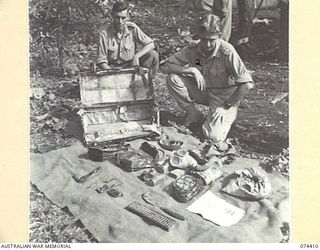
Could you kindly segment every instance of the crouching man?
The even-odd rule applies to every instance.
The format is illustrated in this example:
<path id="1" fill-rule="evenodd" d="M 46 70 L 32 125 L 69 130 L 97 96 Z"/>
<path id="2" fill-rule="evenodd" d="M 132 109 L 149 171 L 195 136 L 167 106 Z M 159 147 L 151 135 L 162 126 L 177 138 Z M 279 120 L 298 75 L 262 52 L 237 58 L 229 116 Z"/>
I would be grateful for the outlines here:
<path id="1" fill-rule="evenodd" d="M 197 26 L 199 42 L 195 44 L 187 46 L 169 58 L 163 70 L 168 74 L 166 81 L 169 92 L 174 98 L 180 107 L 186 111 L 186 116 L 185 125 L 189 127 L 197 125 L 201 119 L 201 114 L 195 107 L 195 103 L 203 104 L 209 106 L 209 113 L 207 118 L 202 127 L 203 133 L 206 138 L 216 141 L 225 141 L 232 124 L 236 119 L 239 103 L 243 97 L 247 95 L 249 91 L 253 86 L 252 78 L 233 46 L 220 38 L 220 18 L 212 14 L 205 14 L 199 18 Z"/>
<path id="2" fill-rule="evenodd" d="M 152 39 L 148 36 L 134 23 L 128 21 L 128 3 L 119 1 L 114 4 L 112 10 L 112 23 L 99 32 L 98 49 L 97 64 L 100 69 L 108 69 L 114 67 L 122 67 L 143 66 L 149 68 L 151 76 L 154 77 L 158 71 L 159 65 L 159 58 L 158 53 L 154 50 L 155 46 Z M 138 42 L 142 47 L 138 52 L 136 46 Z"/>

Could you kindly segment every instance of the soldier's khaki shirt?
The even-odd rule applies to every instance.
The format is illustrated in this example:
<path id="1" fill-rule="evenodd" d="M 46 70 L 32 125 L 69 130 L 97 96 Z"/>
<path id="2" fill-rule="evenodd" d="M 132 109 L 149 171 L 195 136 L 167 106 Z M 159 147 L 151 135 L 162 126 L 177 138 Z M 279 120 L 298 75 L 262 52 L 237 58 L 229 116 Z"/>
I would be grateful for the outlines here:
<path id="1" fill-rule="evenodd" d="M 154 41 L 142 31 L 135 23 L 131 22 L 126 22 L 123 32 L 122 36 L 120 39 L 112 24 L 108 25 L 105 29 L 99 32 L 98 49 L 97 64 L 104 62 L 108 64 L 122 64 L 132 60 L 136 52 L 136 47 L 137 43 L 144 46 Z"/>
<path id="2" fill-rule="evenodd" d="M 203 75 L 206 83 L 206 87 L 210 97 L 211 101 L 217 105 L 221 105 L 225 101 L 233 94 L 239 83 L 253 82 L 252 78 L 233 46 L 230 43 L 218 38 L 216 46 L 211 56 L 205 55 L 201 50 L 199 42 L 195 44 L 186 46 L 181 50 L 173 55 L 168 60 L 169 62 L 177 65 L 194 67 L 198 68 Z"/>

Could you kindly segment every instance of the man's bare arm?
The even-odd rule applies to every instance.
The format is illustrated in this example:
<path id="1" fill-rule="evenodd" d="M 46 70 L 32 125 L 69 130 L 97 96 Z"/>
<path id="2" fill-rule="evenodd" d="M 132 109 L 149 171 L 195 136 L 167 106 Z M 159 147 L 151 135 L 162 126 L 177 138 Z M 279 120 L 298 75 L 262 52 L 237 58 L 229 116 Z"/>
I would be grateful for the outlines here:
<path id="1" fill-rule="evenodd" d="M 183 66 L 167 62 L 164 66 L 163 68 L 163 72 L 167 74 L 185 74 L 194 77 L 197 84 L 198 90 L 199 88 L 202 92 L 203 91 L 206 89 L 205 81 L 201 72 L 195 67 Z"/>
<path id="2" fill-rule="evenodd" d="M 151 43 L 150 43 L 146 45 L 139 51 L 134 55 L 133 62 L 133 66 L 139 65 L 139 59 L 146 54 L 152 50 L 155 49 L 155 46 L 153 42 Z"/>
<path id="3" fill-rule="evenodd" d="M 196 68 L 187 66 L 183 66 L 175 64 L 168 62 L 162 68 L 163 73 L 168 74 L 194 74 L 194 72 Z"/>
<path id="4" fill-rule="evenodd" d="M 216 122 L 220 120 L 222 121 L 224 115 L 227 111 L 227 110 L 233 106 L 236 106 L 249 92 L 252 87 L 253 89 L 253 85 L 252 82 L 249 82 L 245 83 L 241 83 L 230 98 L 225 102 L 223 107 L 218 107 L 216 108 L 214 113 L 211 118 L 211 123 L 215 124 Z"/>
<path id="5" fill-rule="evenodd" d="M 133 59 L 133 65 L 139 65 L 139 61 L 140 57 L 141 57 L 146 54 L 150 51 L 154 49 L 155 47 L 153 43 L 150 43 L 143 47 L 140 51 L 136 53 Z M 103 70 L 106 70 L 112 68 L 112 67 L 105 62 L 98 64 L 98 67 Z"/>
<path id="6" fill-rule="evenodd" d="M 250 91 L 253 87 L 253 83 L 252 82 L 248 82 L 246 83 L 241 83 L 232 95 L 226 102 L 227 103 L 231 106 L 236 106 Z"/>

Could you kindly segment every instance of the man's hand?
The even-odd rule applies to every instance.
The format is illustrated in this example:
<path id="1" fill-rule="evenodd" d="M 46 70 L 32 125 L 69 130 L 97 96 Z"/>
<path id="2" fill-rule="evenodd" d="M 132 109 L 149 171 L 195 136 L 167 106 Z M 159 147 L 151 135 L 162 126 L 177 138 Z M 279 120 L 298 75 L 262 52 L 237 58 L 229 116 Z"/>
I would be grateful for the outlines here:
<path id="1" fill-rule="evenodd" d="M 200 91 L 204 91 L 206 88 L 206 86 L 204 78 L 202 74 L 197 68 L 193 68 L 192 72 L 195 79 L 197 83 L 197 86 Z"/>
<path id="2" fill-rule="evenodd" d="M 214 113 L 213 113 L 211 122 L 212 124 L 216 124 L 218 122 L 222 123 L 223 121 L 223 117 L 225 114 L 227 110 L 226 109 L 222 107 L 218 107 L 218 109 L 217 107 Z"/>
<path id="3" fill-rule="evenodd" d="M 102 70 L 107 70 L 111 68 L 107 63 L 100 63 L 102 64 L 98 64 L 98 67 Z"/>
<path id="4" fill-rule="evenodd" d="M 139 63 L 139 58 L 136 54 L 133 58 L 132 62 L 132 66 L 140 66 Z"/>

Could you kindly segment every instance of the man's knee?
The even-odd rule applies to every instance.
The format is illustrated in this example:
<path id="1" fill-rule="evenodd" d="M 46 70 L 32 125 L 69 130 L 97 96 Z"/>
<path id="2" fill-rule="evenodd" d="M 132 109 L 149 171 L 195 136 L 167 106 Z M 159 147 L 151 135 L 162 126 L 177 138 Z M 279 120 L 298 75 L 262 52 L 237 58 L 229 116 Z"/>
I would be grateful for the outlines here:
<path id="1" fill-rule="evenodd" d="M 224 141 L 227 137 L 232 125 L 236 118 L 237 114 L 237 107 L 231 107 L 227 112 L 224 116 L 223 116 L 221 121 L 217 121 L 214 123 L 212 123 L 212 118 L 213 114 L 209 114 L 207 119 L 203 125 L 202 128 L 204 137 L 208 139 L 211 139 L 215 141 Z"/>
<path id="2" fill-rule="evenodd" d="M 146 67 L 150 69 L 150 72 L 151 78 L 154 78 L 159 69 L 159 56 L 157 51 L 153 50 L 149 52 L 142 57 L 139 62 L 140 62 L 140 65 Z"/>
<path id="3" fill-rule="evenodd" d="M 182 80 L 180 76 L 176 74 L 168 74 L 166 78 L 166 82 L 167 86 L 172 87 L 183 87 L 184 85 Z"/>
<path id="4" fill-rule="evenodd" d="M 226 127 L 216 126 L 209 125 L 206 123 L 205 123 L 202 128 L 203 130 L 203 134 L 205 138 L 210 139 L 214 141 L 224 141 L 229 133 L 230 127 Z"/>
<path id="5" fill-rule="evenodd" d="M 159 55 L 157 51 L 153 50 L 152 50 L 140 58 L 140 63 L 148 67 L 158 67 L 159 63 Z"/>
<path id="6" fill-rule="evenodd" d="M 151 50 L 148 54 L 149 56 L 152 60 L 153 61 L 157 63 L 159 62 L 159 55 L 157 51 L 155 50 Z"/>
<path id="7" fill-rule="evenodd" d="M 157 67 L 158 69 L 159 63 L 159 55 L 157 51 L 153 50 L 152 50 L 140 58 L 140 64 L 150 68 L 151 67 Z"/>

